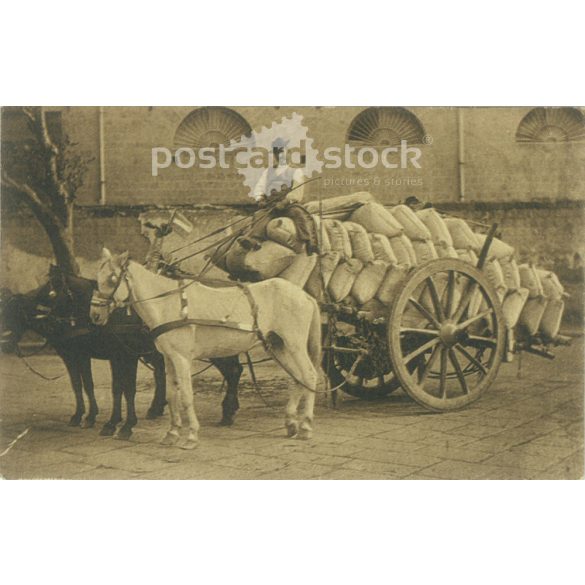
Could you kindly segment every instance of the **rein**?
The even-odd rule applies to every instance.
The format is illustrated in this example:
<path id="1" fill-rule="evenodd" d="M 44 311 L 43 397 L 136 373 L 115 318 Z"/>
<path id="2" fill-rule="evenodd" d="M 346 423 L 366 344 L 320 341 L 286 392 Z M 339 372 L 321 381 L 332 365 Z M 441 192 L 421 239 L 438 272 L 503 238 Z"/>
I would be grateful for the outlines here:
<path id="1" fill-rule="evenodd" d="M 16 354 L 18 358 L 22 360 L 22 361 L 29 370 L 30 371 L 39 377 L 47 381 L 55 381 L 63 377 L 64 374 L 52 377 L 47 376 L 43 374 L 37 370 L 29 364 L 26 358 L 33 355 L 37 355 L 46 348 L 49 342 L 47 340 L 44 345 L 37 351 L 29 356 L 24 356 L 18 344 L 16 344 Z"/>

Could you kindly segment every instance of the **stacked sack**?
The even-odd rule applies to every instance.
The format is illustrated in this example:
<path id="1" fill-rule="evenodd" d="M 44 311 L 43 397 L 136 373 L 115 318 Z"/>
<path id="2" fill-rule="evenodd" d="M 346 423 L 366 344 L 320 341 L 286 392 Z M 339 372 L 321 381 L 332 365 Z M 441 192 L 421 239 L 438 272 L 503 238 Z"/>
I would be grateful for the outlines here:
<path id="1" fill-rule="evenodd" d="M 299 245 L 294 221 L 286 217 L 272 219 L 266 226 L 266 240 L 258 250 L 246 250 L 234 244 L 223 262 L 217 249 L 211 256 L 213 262 L 233 275 L 255 274 L 257 280 L 280 276 L 297 284 L 318 300 L 324 300 L 324 289 L 331 301 L 355 306 L 375 316 L 387 315 L 387 307 L 394 300 L 398 288 L 412 268 L 438 258 L 458 258 L 476 266 L 486 235 L 475 233 L 463 219 L 441 216 L 433 207 L 415 212 L 405 204 L 387 208 L 377 202 L 370 193 L 360 192 L 350 195 L 323 200 L 321 207 L 324 220 L 320 219 L 318 202 L 310 202 L 305 205 L 314 220 L 321 252 L 321 256 L 298 253 Z M 556 275 L 527 264 L 517 265 L 514 248 L 499 239 L 493 238 L 483 270 L 500 299 L 507 327 L 519 327 L 530 336 L 540 334 L 546 341 L 557 337 L 564 308 L 565 292 Z M 487 309 L 482 295 L 477 290 L 470 302 L 469 315 L 473 316 Z M 440 295 L 445 295 L 446 277 L 443 282 L 435 282 Z M 456 303 L 467 281 L 463 278 L 455 293 Z M 431 299 L 420 298 L 421 303 L 432 308 Z"/>
<path id="2" fill-rule="evenodd" d="M 564 310 L 564 298 L 567 296 L 561 283 L 553 272 L 537 268 L 531 263 L 519 265 L 520 280 L 527 291 L 527 299 L 519 319 L 519 325 L 527 335 L 532 336 L 539 334 L 546 341 L 552 340 L 558 335 Z"/>

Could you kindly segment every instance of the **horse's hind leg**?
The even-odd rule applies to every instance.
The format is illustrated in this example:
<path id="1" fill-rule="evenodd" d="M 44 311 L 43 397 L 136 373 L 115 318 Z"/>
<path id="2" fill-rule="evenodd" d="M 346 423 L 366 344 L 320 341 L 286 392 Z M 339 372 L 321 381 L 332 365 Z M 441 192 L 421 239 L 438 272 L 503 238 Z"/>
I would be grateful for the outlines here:
<path id="1" fill-rule="evenodd" d="M 312 438 L 314 412 L 315 394 L 318 381 L 318 375 L 306 351 L 300 348 L 289 350 L 285 347 L 274 352 L 279 362 L 297 381 L 290 393 L 289 401 L 286 408 L 285 424 L 287 431 L 287 436 L 308 439 Z M 299 402 L 304 397 L 304 405 L 300 425 L 297 419 Z"/>
<path id="2" fill-rule="evenodd" d="M 315 400 L 315 392 L 304 388 L 304 404 L 299 433 L 299 438 L 304 439 L 308 439 L 312 438 Z"/>
<path id="3" fill-rule="evenodd" d="M 122 385 L 122 378 L 121 371 L 123 367 L 122 363 L 116 360 L 112 360 L 110 363 L 112 378 L 112 399 L 113 403 L 112 408 L 112 413 L 110 419 L 105 423 L 100 432 L 100 436 L 114 436 L 117 426 L 122 419 L 121 410 L 122 394 L 123 390 Z"/>
<path id="4" fill-rule="evenodd" d="M 92 373 L 91 360 L 90 356 L 85 356 L 80 359 L 80 371 L 84 389 L 89 401 L 89 411 L 84 421 L 83 426 L 86 428 L 92 428 L 95 424 L 96 419 L 98 412 L 98 407 L 94 391 L 94 385 Z"/>
<path id="5" fill-rule="evenodd" d="M 164 408 L 166 404 L 166 379 L 164 358 L 161 353 L 156 352 L 149 357 L 148 362 L 154 367 L 155 393 L 152 402 L 147 412 L 146 419 L 153 419 L 162 416 L 164 413 Z"/>
<path id="6" fill-rule="evenodd" d="M 239 382 L 243 369 L 239 361 L 238 356 L 233 356 L 225 358 L 214 358 L 211 361 L 224 377 L 227 383 L 227 389 L 226 394 L 222 402 L 222 417 L 220 424 L 226 426 L 230 426 L 233 424 L 235 415 L 239 408 L 238 389 Z"/>
<path id="7" fill-rule="evenodd" d="M 116 437 L 122 440 L 128 440 L 132 434 L 132 430 L 137 422 L 137 418 L 135 408 L 136 382 L 138 359 L 128 356 L 122 370 L 122 378 L 121 383 L 126 401 L 126 421 L 119 431 Z"/>
<path id="8" fill-rule="evenodd" d="M 297 436 L 299 431 L 298 414 L 298 408 L 303 392 L 302 388 L 296 383 L 290 391 L 285 413 L 285 426 L 288 438 L 293 438 Z"/>

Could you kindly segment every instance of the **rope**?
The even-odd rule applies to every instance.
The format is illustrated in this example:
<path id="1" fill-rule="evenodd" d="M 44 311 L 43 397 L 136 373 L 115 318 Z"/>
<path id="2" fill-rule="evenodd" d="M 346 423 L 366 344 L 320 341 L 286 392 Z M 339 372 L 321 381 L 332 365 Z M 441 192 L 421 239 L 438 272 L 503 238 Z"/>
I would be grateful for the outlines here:
<path id="1" fill-rule="evenodd" d="M 55 381 L 65 376 L 63 374 L 52 377 L 46 376 L 34 368 L 27 362 L 26 357 L 22 353 L 18 345 L 16 347 L 16 354 L 23 362 L 28 369 L 33 373 L 39 377 L 47 381 Z M 44 349 L 48 344 L 48 342 L 41 348 Z M 38 351 L 36 353 L 31 355 L 37 355 Z"/>
<path id="2" fill-rule="evenodd" d="M 214 247 L 218 247 L 231 239 L 235 241 L 240 234 L 245 230 L 249 230 L 262 220 L 266 218 L 279 201 L 275 201 L 275 203 L 267 208 L 262 212 L 258 213 L 258 217 L 247 225 L 237 230 L 235 234 L 231 234 L 209 245 L 204 248 L 182 258 L 175 260 L 168 265 L 173 266 L 180 263 L 185 260 L 200 254 Z M 169 254 L 173 254 L 184 249 L 201 242 L 230 228 L 245 220 L 250 219 L 249 217 L 243 217 L 228 225 L 217 229 L 183 246 L 171 251 Z M 301 187 L 311 182 L 322 179 L 320 177 L 315 177 L 297 185 L 287 192 L 287 196 L 292 192 Z M 227 254 L 227 249 L 223 255 Z"/>
<path id="3" fill-rule="evenodd" d="M 245 216 L 231 223 L 224 227 L 219 228 L 203 236 L 184 245 L 169 252 L 171 255 L 175 253 L 198 243 L 208 238 L 218 234 L 232 227 L 245 220 L 250 219 L 250 216 Z"/>

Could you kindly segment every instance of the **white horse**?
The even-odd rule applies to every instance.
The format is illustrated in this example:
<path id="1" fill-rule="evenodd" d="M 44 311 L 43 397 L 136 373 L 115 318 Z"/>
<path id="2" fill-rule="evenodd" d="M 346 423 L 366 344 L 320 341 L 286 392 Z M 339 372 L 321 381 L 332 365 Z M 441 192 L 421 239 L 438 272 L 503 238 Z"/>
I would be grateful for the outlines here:
<path id="1" fill-rule="evenodd" d="M 179 441 L 182 424 L 181 405 L 186 412 L 189 428 L 184 448 L 193 448 L 197 445 L 199 425 L 194 408 L 191 372 L 192 360 L 224 357 L 246 352 L 264 341 L 269 346 L 269 353 L 295 380 L 286 409 L 285 425 L 288 437 L 311 438 L 315 395 L 322 382 L 321 357 L 321 325 L 319 308 L 315 300 L 298 287 L 282 279 L 275 278 L 243 287 L 235 286 L 213 288 L 196 281 L 179 282 L 154 274 L 139 264 L 129 260 L 128 252 L 114 256 L 104 247 L 97 278 L 98 288 L 92 300 L 91 316 L 94 323 L 104 326 L 114 305 L 131 305 L 154 335 L 157 349 L 164 355 L 171 426 L 162 443 L 172 446 Z M 304 396 L 304 406 L 300 422 L 298 418 L 299 403 Z M 189 319 L 188 325 L 180 322 Z M 170 322 L 174 325 L 161 328 Z"/>

